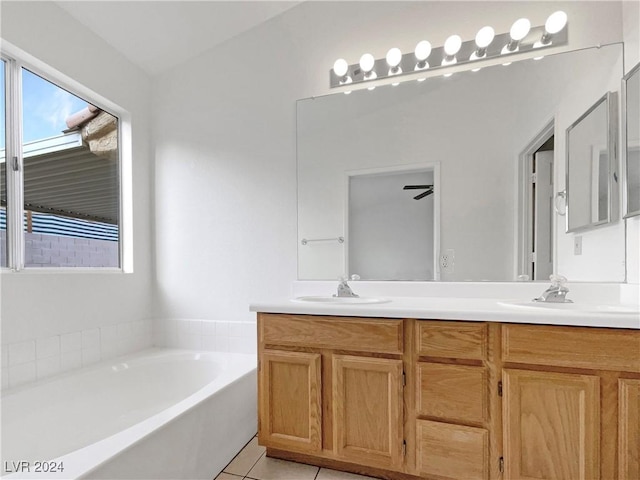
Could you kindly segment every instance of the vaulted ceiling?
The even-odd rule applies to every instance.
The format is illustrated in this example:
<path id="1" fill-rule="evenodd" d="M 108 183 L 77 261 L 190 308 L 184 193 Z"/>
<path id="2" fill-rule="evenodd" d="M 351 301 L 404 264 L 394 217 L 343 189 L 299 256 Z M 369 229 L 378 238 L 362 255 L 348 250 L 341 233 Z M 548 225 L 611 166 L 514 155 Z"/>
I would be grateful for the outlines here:
<path id="1" fill-rule="evenodd" d="M 173 1 L 157 0 L 153 1 L 56 1 L 58 5 L 120 52 L 132 62 L 153 76 L 178 65 L 268 20 L 301 3 L 300 1 Z"/>

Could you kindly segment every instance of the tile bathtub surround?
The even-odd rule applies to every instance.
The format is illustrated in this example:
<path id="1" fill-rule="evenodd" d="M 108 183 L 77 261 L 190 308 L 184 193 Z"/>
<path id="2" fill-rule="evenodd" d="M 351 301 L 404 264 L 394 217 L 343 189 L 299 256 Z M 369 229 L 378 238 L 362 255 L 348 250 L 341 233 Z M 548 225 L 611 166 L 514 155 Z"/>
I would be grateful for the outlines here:
<path id="1" fill-rule="evenodd" d="M 50 377 L 57 374 L 86 366 L 121 355 L 150 347 L 152 343 L 152 320 L 131 321 L 113 325 L 61 334 L 27 341 L 1 345 L 2 390 Z"/>
<path id="2" fill-rule="evenodd" d="M 293 462 L 266 457 L 266 448 L 259 446 L 255 436 L 235 457 L 214 480 L 344 480 L 374 480 L 373 477 L 359 475 Z"/>
<path id="3" fill-rule="evenodd" d="M 159 319 L 154 322 L 154 345 L 162 347 L 225 352 L 244 353 L 256 353 L 257 336 L 256 323 L 251 321 L 196 320 L 192 319 Z"/>

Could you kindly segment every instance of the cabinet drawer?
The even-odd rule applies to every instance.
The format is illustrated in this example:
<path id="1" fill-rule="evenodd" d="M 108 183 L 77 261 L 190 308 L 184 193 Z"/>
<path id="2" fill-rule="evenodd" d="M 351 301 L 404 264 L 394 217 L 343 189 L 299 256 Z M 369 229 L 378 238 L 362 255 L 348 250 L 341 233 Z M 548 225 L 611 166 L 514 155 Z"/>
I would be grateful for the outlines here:
<path id="1" fill-rule="evenodd" d="M 489 438 L 488 431 L 484 429 L 423 420 L 417 420 L 417 461 L 418 475 L 423 476 L 450 479 L 480 480 L 489 478 L 489 457 L 488 448 Z"/>
<path id="2" fill-rule="evenodd" d="M 640 330 L 630 330 L 532 325 L 503 325 L 502 330 L 503 358 L 504 362 L 514 362 L 556 366 L 636 372 L 640 372 Z"/>
<path id="3" fill-rule="evenodd" d="M 370 319 L 355 317 L 336 317 L 305 315 L 294 315 L 260 314 L 259 321 L 259 332 L 261 341 L 265 344 L 272 345 L 330 348 L 336 350 L 341 350 L 397 354 L 401 354 L 403 350 L 403 321 L 394 319 Z"/>
<path id="4" fill-rule="evenodd" d="M 486 359 L 487 331 L 487 326 L 483 323 L 455 322 L 439 322 L 419 321 L 417 338 L 419 355 L 424 356 L 482 360 Z"/>
<path id="5" fill-rule="evenodd" d="M 488 386 L 487 373 L 484 367 L 435 364 L 430 363 L 418 363 L 418 414 L 448 420 L 456 420 L 471 423 L 482 423 L 487 419 L 488 405 Z"/>

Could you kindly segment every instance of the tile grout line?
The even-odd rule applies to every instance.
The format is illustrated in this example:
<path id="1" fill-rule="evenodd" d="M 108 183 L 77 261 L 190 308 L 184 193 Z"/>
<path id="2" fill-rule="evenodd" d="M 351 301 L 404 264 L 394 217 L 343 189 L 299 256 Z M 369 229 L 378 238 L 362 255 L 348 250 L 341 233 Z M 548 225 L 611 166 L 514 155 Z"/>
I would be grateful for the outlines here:
<path id="1" fill-rule="evenodd" d="M 248 476 L 251 471 L 256 465 L 266 454 L 266 449 L 265 452 L 263 452 L 253 464 L 250 468 L 245 476 L 245 478 L 253 478 Z"/>
<path id="2" fill-rule="evenodd" d="M 246 475 L 239 475 L 229 472 L 226 471 L 226 469 L 246 448 L 253 440 L 253 439 L 257 437 L 257 433 L 244 445 L 232 459 L 223 469 L 220 473 L 224 473 L 235 476 L 240 477 L 244 479 L 262 456 L 265 452 L 258 457 L 258 459 L 250 468 Z"/>

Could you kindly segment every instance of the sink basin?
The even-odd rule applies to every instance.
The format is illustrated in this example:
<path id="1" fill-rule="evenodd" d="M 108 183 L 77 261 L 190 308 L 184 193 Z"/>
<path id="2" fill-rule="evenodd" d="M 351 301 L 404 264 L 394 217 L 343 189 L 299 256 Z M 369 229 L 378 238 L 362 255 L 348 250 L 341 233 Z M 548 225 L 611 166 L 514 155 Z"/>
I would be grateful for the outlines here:
<path id="1" fill-rule="evenodd" d="M 536 302 L 500 301 L 499 304 L 504 306 L 511 307 L 535 310 L 543 310 L 570 311 L 578 313 L 604 313 L 631 314 L 640 315 L 640 310 L 631 306 L 617 305 L 593 304 L 569 303 Z"/>
<path id="2" fill-rule="evenodd" d="M 351 304 L 377 304 L 390 302 L 392 300 L 376 297 L 345 297 L 323 296 L 302 296 L 293 299 L 290 301 L 296 302 L 311 303 L 334 304 L 346 305 Z"/>

